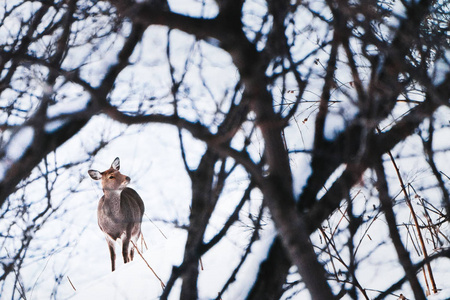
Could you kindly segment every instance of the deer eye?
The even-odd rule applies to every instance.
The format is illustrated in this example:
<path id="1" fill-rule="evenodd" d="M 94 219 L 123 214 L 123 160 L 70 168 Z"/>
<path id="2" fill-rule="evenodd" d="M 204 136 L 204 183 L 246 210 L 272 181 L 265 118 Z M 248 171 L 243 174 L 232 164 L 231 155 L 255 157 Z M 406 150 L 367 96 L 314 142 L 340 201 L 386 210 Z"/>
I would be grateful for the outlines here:
<path id="1" fill-rule="evenodd" d="M 109 179 L 114 179 L 114 176 L 111 175 L 110 177 L 109 175 Z"/>

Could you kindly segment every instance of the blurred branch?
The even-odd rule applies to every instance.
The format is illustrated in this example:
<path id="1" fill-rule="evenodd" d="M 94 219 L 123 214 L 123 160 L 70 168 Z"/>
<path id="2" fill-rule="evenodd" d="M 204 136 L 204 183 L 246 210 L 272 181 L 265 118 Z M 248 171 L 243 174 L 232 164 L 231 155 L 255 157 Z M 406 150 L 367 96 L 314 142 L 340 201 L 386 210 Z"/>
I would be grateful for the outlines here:
<path id="1" fill-rule="evenodd" d="M 430 116 L 429 121 L 428 138 L 426 138 L 421 134 L 422 143 L 426 157 L 426 161 L 427 161 L 433 174 L 437 181 L 442 194 L 442 202 L 446 209 L 448 218 L 450 218 L 450 197 L 449 192 L 445 186 L 444 181 L 442 177 L 442 173 L 439 171 L 434 158 L 433 142 L 434 138 L 434 123 L 433 125 L 434 120 L 433 116 Z"/>
<path id="2" fill-rule="evenodd" d="M 251 252 L 251 248 L 255 241 L 259 239 L 260 232 L 261 226 L 261 219 L 263 215 L 264 209 L 264 205 L 261 205 L 259 213 L 257 218 L 254 222 L 254 227 L 252 235 L 248 244 L 240 261 L 236 267 L 232 272 L 232 273 L 220 292 L 219 292 L 217 298 L 216 296 L 216 300 L 220 300 L 222 296 L 224 293 L 233 282 L 236 281 L 236 276 L 238 272 L 239 272 L 247 257 L 250 253 Z"/>
<path id="3" fill-rule="evenodd" d="M 422 251 L 424 255 L 425 261 L 428 256 L 428 252 L 425 246 L 424 240 L 418 221 L 416 213 L 413 207 L 405 186 L 404 182 L 399 169 L 391 152 L 388 150 L 388 154 L 396 172 L 400 185 L 402 191 L 405 197 L 406 202 L 410 210 L 416 230 Z M 427 269 L 429 277 L 431 282 L 432 288 L 432 292 L 435 293 L 437 292 L 437 289 L 433 274 L 432 269 L 430 264 L 426 264 Z M 428 281 L 425 275 L 425 281 L 428 288 Z M 395 233 L 398 233 L 397 229 Z M 410 284 L 416 284 L 415 282 Z M 430 294 L 429 290 L 427 294 Z M 382 198 L 380 195 L 380 199 Z M 376 173 L 379 175 L 381 174 Z"/>
<path id="4" fill-rule="evenodd" d="M 400 262 L 413 291 L 415 299 L 427 299 L 416 276 L 416 273 L 411 262 L 408 251 L 404 247 L 398 230 L 394 212 L 392 206 L 392 201 L 388 194 L 388 187 L 385 176 L 384 167 L 380 158 L 379 162 L 374 166 L 377 176 L 377 184 L 381 206 L 385 213 L 385 217 L 388 225 L 390 235 L 398 256 Z"/>

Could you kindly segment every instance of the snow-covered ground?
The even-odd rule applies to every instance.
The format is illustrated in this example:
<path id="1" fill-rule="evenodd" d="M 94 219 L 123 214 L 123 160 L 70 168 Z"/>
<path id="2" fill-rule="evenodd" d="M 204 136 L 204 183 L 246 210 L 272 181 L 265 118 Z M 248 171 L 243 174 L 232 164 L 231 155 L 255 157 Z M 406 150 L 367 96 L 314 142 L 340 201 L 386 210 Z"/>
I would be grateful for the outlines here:
<path id="1" fill-rule="evenodd" d="M 97 254 L 94 260 L 88 259 L 93 264 L 80 262 L 79 266 L 72 271 L 73 276 L 68 275 L 70 280 L 66 278 L 63 289 L 65 293 L 64 297 L 81 300 L 86 299 L 158 299 L 162 291 L 161 281 L 165 284 L 169 278 L 173 267 L 179 265 L 182 261 L 184 246 L 186 238 L 186 231 L 163 226 L 157 228 L 155 223 L 144 222 L 143 230 L 148 249 L 144 249 L 142 258 L 137 252 L 133 261 L 127 264 L 123 264 L 120 254 L 120 246 L 115 250 L 118 254 L 116 271 L 111 272 L 109 254 L 105 243 L 99 250 L 103 255 Z M 232 269 L 239 261 L 240 246 L 235 238 L 225 238 L 218 246 L 217 250 L 213 250 L 202 257 L 201 264 L 202 268 L 199 275 L 200 299 L 208 299 L 215 298 L 228 278 Z M 260 240 L 256 242 L 234 285 L 224 295 L 224 299 L 243 299 L 248 292 L 252 282 L 256 276 L 259 264 L 266 256 L 269 247 L 274 237 L 274 230 L 270 225 L 262 234 Z M 179 299 L 179 280 L 171 292 L 169 299 Z M 76 283 L 78 278 L 84 279 L 81 284 Z M 72 283 L 77 291 L 71 288 Z M 94 277 L 92 273 L 99 274 Z M 97 261 L 96 265 L 93 261 Z"/>

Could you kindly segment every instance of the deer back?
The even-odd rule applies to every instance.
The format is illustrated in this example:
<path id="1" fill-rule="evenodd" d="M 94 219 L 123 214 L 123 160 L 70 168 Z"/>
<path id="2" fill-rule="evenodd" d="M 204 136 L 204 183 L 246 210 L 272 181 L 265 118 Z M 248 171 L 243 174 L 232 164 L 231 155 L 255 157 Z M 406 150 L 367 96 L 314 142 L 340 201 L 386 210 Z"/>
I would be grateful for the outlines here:
<path id="1" fill-rule="evenodd" d="M 120 202 L 121 210 L 126 217 L 129 222 L 141 222 L 144 211 L 144 204 L 141 198 L 135 190 L 127 187 L 121 193 L 120 198 Z"/>

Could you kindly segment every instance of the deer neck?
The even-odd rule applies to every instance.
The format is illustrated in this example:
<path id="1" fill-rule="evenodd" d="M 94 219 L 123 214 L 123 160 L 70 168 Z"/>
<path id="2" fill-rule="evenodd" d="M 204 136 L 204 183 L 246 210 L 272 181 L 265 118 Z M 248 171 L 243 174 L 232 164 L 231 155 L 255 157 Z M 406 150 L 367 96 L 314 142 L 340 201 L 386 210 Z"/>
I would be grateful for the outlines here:
<path id="1" fill-rule="evenodd" d="M 116 213 L 120 212 L 120 197 L 122 190 L 103 190 L 105 198 L 105 205 L 109 208 L 110 212 Z"/>

